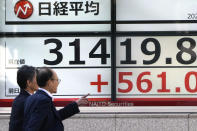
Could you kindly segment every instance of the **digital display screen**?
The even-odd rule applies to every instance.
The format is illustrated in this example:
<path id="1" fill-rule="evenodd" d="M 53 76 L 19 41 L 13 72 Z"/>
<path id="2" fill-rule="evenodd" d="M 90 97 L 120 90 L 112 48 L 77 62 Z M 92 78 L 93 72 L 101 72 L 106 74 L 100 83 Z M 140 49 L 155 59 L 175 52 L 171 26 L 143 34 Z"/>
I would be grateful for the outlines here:
<path id="1" fill-rule="evenodd" d="M 0 85 L 1 89 L 0 96 L 0 102 L 5 102 L 6 100 L 10 102 L 19 94 L 20 90 L 16 82 L 16 75 L 18 68 L 25 64 L 37 67 L 41 67 L 45 66 L 54 69 L 61 80 L 56 94 L 53 94 L 55 101 L 70 101 L 75 100 L 90 92 L 88 98 L 90 102 L 89 106 L 141 106 L 180 105 L 184 106 L 185 103 L 197 100 L 196 96 L 197 92 L 197 49 L 196 45 L 197 37 L 197 15 L 196 0 L 148 0 L 49 0 L 11 0 L 0 0 L 0 19 Z"/>

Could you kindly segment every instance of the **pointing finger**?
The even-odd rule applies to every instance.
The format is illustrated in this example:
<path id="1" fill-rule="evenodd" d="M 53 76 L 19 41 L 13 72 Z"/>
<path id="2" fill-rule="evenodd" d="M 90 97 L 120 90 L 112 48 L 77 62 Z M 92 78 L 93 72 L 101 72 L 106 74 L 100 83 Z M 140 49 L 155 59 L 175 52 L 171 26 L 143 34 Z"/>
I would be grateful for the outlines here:
<path id="1" fill-rule="evenodd" d="M 91 94 L 87 93 L 89 94 L 82 96 L 82 98 L 85 98 Z"/>

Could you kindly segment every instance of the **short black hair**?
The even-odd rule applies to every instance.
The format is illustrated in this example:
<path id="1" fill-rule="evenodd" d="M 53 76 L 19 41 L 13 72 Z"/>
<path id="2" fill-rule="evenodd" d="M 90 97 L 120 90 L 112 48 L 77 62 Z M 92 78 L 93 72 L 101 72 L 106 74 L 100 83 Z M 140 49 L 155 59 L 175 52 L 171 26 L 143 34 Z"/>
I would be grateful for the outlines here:
<path id="1" fill-rule="evenodd" d="M 51 69 L 47 67 L 41 67 L 43 68 L 39 68 L 37 71 L 37 76 L 36 77 L 38 86 L 41 88 L 45 86 L 46 86 L 48 80 L 52 79 L 53 75 L 53 73 Z"/>
<path id="2" fill-rule="evenodd" d="M 28 80 L 32 81 L 36 73 L 36 68 L 32 66 L 24 65 L 18 69 L 17 74 L 17 82 L 20 88 L 22 89 L 26 89 L 27 87 L 27 80 Z"/>

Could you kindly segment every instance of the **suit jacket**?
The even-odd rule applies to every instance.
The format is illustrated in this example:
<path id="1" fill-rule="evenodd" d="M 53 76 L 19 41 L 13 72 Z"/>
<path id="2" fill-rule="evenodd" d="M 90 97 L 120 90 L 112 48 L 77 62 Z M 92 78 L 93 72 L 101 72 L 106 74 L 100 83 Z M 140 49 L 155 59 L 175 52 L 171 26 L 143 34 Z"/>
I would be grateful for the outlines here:
<path id="1" fill-rule="evenodd" d="M 21 89 L 20 94 L 16 97 L 14 101 L 13 101 L 11 114 L 10 118 L 9 127 L 9 131 L 22 131 L 23 124 L 24 114 L 24 104 L 28 96 L 29 98 L 30 94 L 23 89 Z"/>
<path id="2" fill-rule="evenodd" d="M 35 94 L 31 96 L 26 100 L 24 114 L 24 123 L 23 127 L 24 131 L 63 131 L 64 129 L 64 127 L 61 121 L 79 112 L 79 110 L 78 106 L 76 102 L 74 102 L 68 105 L 61 109 L 62 110 L 57 111 L 52 101 L 52 98 L 45 92 L 41 90 L 38 90 Z"/>

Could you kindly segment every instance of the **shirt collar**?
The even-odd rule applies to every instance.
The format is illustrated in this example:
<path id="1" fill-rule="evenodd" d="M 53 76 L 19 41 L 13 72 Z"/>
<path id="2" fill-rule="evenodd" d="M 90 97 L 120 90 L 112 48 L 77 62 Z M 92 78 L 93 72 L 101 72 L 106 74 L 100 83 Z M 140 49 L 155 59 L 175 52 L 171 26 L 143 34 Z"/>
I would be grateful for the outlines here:
<path id="1" fill-rule="evenodd" d="M 48 94 L 48 96 L 50 96 L 53 100 L 53 97 L 51 93 L 45 89 L 43 88 L 39 88 L 39 90 L 41 90 Z"/>
<path id="2" fill-rule="evenodd" d="M 25 90 L 24 91 L 26 92 L 30 95 L 33 95 L 31 93 Z"/>

